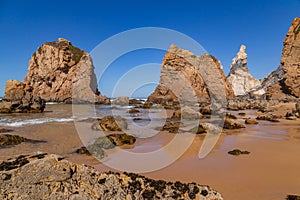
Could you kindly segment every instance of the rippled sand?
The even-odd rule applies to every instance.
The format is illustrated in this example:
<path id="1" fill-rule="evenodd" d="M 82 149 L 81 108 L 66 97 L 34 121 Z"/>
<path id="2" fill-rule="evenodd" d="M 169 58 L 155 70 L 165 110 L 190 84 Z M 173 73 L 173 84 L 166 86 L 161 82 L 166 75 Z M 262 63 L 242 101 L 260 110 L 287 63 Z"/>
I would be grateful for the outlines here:
<path id="1" fill-rule="evenodd" d="M 294 121 L 290 121 L 282 119 L 280 123 L 265 122 L 261 121 L 258 125 L 249 125 L 244 129 L 236 131 L 225 131 L 221 136 L 217 144 L 211 153 L 203 159 L 198 158 L 199 149 L 203 141 L 204 135 L 197 135 L 189 149 L 176 161 L 168 167 L 152 172 L 143 174 L 149 177 L 157 179 L 174 180 L 179 180 L 185 182 L 195 182 L 211 186 L 222 194 L 225 199 L 235 200 L 236 199 L 250 200 L 257 199 L 284 199 L 287 194 L 300 194 L 300 159 L 299 155 L 300 149 L 300 120 Z M 14 128 L 14 134 L 37 140 L 46 141 L 46 143 L 24 143 L 20 145 L 8 148 L 0 149 L 0 159 L 2 160 L 22 154 L 30 154 L 38 151 L 59 154 L 64 156 L 71 161 L 94 166 L 101 171 L 110 169 L 92 157 L 74 154 L 74 151 L 82 145 L 73 122 L 53 122 L 48 123 Z M 174 134 L 165 132 L 161 132 L 149 138 L 136 139 L 138 140 L 132 149 L 124 149 L 127 151 L 138 153 L 142 153 L 154 151 L 161 148 L 170 142 L 174 138 Z M 233 156 L 226 153 L 236 148 L 249 151 L 250 155 Z M 284 113 L 292 108 L 290 105 L 288 106 L 281 106 L 277 113 Z M 254 116 L 254 111 L 247 111 L 247 116 Z M 238 120 L 243 120 L 240 115 Z"/>

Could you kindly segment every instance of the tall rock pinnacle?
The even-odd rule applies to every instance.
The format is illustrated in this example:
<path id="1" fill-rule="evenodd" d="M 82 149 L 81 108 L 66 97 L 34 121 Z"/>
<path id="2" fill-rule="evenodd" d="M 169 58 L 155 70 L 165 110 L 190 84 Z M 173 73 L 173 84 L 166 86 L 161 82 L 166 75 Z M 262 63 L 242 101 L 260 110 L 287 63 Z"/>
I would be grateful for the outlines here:
<path id="1" fill-rule="evenodd" d="M 234 57 L 230 66 L 230 72 L 228 76 L 227 75 L 227 79 L 231 85 L 236 96 L 243 96 L 248 94 L 254 89 L 260 86 L 260 81 L 254 78 L 250 73 L 247 66 L 247 59 L 248 57 L 246 53 L 246 47 L 245 45 L 241 45 L 240 49 L 236 56 L 237 57 Z"/>

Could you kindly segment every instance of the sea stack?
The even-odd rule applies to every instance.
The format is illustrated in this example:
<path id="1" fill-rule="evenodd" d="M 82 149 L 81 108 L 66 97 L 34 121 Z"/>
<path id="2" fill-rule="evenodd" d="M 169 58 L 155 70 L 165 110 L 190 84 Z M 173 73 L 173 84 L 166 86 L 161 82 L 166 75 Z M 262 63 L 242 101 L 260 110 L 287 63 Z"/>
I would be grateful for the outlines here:
<path id="1" fill-rule="evenodd" d="M 31 92 L 34 97 L 40 97 L 48 102 L 66 102 L 87 103 L 108 103 L 109 101 L 107 97 L 102 96 L 98 90 L 96 77 L 92 60 L 88 53 L 72 45 L 70 41 L 62 38 L 59 38 L 57 42 L 47 42 L 42 45 L 38 49 L 33 55 L 29 63 L 28 72 L 24 80 L 25 85 L 32 88 Z"/>
<path id="2" fill-rule="evenodd" d="M 223 72 L 220 62 L 213 56 L 206 54 L 199 56 L 197 56 L 186 50 L 181 49 L 174 45 L 171 46 L 163 59 L 160 76 L 160 80 L 159 84 L 153 93 L 148 98 L 145 104 L 147 106 L 158 104 L 168 108 L 178 107 L 183 101 L 189 101 L 189 98 L 197 99 L 198 102 L 209 100 L 212 94 L 215 96 L 225 96 L 230 98 L 234 97 L 234 93 Z M 209 84 L 214 84 L 213 87 L 208 87 Z M 205 72 L 205 77 L 202 76 L 203 72 Z"/>
<path id="3" fill-rule="evenodd" d="M 248 69 L 247 62 L 248 55 L 246 53 L 246 47 L 245 45 L 241 45 L 240 49 L 235 58 L 234 57 L 230 66 L 230 72 L 227 77 L 227 79 L 231 85 L 233 89 L 235 96 L 243 96 L 248 94 L 254 89 L 260 86 L 261 85 L 259 80 L 255 79 L 250 73 Z"/>

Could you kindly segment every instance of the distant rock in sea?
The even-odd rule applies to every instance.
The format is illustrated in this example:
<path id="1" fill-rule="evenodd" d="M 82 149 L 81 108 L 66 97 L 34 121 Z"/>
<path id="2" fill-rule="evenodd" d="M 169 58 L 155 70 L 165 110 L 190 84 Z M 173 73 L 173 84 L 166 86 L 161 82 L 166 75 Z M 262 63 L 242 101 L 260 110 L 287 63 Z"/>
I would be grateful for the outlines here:
<path id="1" fill-rule="evenodd" d="M 93 168 L 72 163 L 56 155 L 39 154 L 32 156 L 22 156 L 0 163 L 0 199 L 21 199 L 25 200 L 38 199 L 69 199 L 73 200 L 78 199 L 142 199 L 183 199 L 222 200 L 222 195 L 208 186 L 204 186 L 194 183 L 168 182 L 161 180 L 153 180 L 137 174 L 129 173 L 112 173 L 114 172 L 101 173 Z"/>
<path id="2" fill-rule="evenodd" d="M 199 101 L 204 100 L 209 100 L 212 90 L 214 90 L 216 96 L 219 91 L 220 95 L 226 96 L 230 98 L 234 97 L 234 93 L 223 72 L 220 62 L 213 56 L 206 54 L 199 56 L 197 56 L 186 50 L 181 49 L 174 45 L 172 45 L 164 57 L 161 68 L 160 81 L 154 92 L 149 96 L 145 104 L 146 107 L 157 104 L 170 108 L 176 107 L 179 105 L 179 101 L 189 101 L 189 98 L 196 97 Z M 207 73 L 205 78 L 200 75 L 199 71 L 204 71 L 204 69 L 210 70 L 210 73 Z M 207 82 L 214 83 L 214 87 L 208 89 Z M 222 84 L 218 84 L 218 80 L 222 80 Z M 224 95 L 220 93 L 224 90 Z"/>
<path id="3" fill-rule="evenodd" d="M 248 57 L 246 53 L 246 47 L 245 45 L 241 45 L 240 49 L 235 58 L 233 58 L 230 68 L 230 72 L 227 77 L 228 82 L 230 83 L 233 89 L 235 96 L 242 96 L 247 95 L 254 89 L 260 86 L 261 85 L 260 81 L 254 78 L 250 73 L 247 66 L 247 59 Z M 262 92 L 257 95 L 261 95 L 264 94 L 264 91 L 260 91 Z"/>

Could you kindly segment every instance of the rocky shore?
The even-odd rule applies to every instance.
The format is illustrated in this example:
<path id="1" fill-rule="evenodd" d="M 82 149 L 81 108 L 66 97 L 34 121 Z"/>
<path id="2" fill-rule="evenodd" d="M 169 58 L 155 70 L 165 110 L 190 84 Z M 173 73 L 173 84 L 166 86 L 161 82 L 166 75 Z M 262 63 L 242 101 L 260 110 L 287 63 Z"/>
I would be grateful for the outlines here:
<path id="1" fill-rule="evenodd" d="M 124 173 L 112 173 L 114 172 L 101 173 L 91 167 L 72 163 L 57 155 L 40 154 L 31 156 L 22 156 L 0 163 L 0 199 L 21 199 L 25 200 L 34 199 L 69 199 L 74 200 L 95 199 L 146 199 L 192 199 L 223 200 L 222 195 L 208 186 L 204 186 L 194 183 L 168 182 L 161 180 L 154 180 L 136 174 L 123 172 Z"/>

